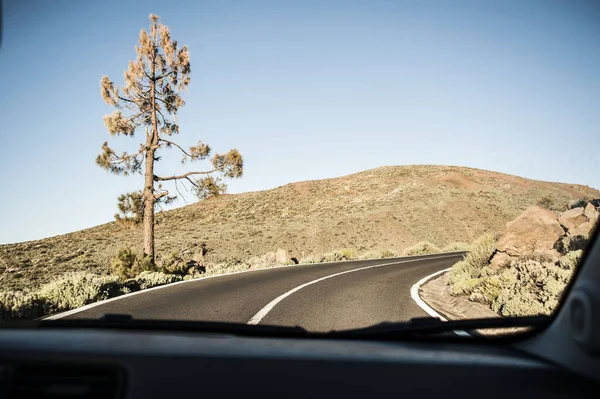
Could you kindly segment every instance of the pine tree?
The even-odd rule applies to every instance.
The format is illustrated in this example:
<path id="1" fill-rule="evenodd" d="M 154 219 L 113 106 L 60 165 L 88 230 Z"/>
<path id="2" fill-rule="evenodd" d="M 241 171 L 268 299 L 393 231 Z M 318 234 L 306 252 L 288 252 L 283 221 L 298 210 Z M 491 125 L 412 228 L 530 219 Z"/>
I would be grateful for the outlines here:
<path id="1" fill-rule="evenodd" d="M 177 41 L 172 40 L 168 28 L 160 23 L 158 15 L 150 15 L 151 22 L 149 32 L 141 30 L 136 50 L 138 58 L 130 62 L 124 74 L 124 85 L 121 89 L 106 76 L 101 78 L 101 94 L 104 101 L 115 109 L 113 113 L 104 117 L 104 121 L 110 135 L 135 136 L 143 127 L 145 135 L 137 153 L 129 154 L 125 152 L 119 155 L 105 141 L 101 153 L 96 160 L 97 164 L 106 170 L 118 175 L 140 174 L 144 176 L 143 190 L 120 195 L 118 205 L 120 213 L 114 216 L 117 220 L 143 225 L 144 239 L 144 253 L 154 263 L 154 214 L 156 206 L 169 203 L 177 199 L 161 186 L 161 182 L 182 180 L 189 183 L 198 198 L 203 199 L 225 193 L 226 186 L 221 178 L 239 178 L 243 171 L 243 158 L 235 148 L 224 154 L 216 154 L 211 157 L 211 148 L 202 141 L 186 150 L 171 140 L 179 131 L 177 112 L 184 103 L 180 93 L 190 84 L 190 61 L 187 46 L 178 47 Z M 179 175 L 159 176 L 154 173 L 155 162 L 161 161 L 157 153 L 164 148 L 175 148 L 183 154 L 182 162 L 210 159 L 213 167 L 203 171 L 192 171 Z"/>

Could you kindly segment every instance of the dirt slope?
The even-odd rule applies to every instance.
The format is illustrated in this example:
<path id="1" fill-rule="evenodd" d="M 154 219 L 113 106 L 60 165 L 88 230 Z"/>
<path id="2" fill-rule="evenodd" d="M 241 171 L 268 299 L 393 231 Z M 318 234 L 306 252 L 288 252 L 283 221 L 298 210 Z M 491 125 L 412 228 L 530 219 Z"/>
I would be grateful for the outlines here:
<path id="1" fill-rule="evenodd" d="M 206 242 L 210 261 L 232 261 L 284 248 L 293 256 L 299 258 L 311 254 L 349 247 L 359 251 L 392 249 L 398 252 L 419 241 L 428 240 L 439 246 L 458 241 L 470 242 L 484 232 L 501 232 L 505 223 L 513 219 L 527 207 L 536 203 L 549 194 L 560 204 L 572 199 L 600 197 L 600 191 L 585 186 L 537 181 L 500 173 L 461 167 L 437 166 L 396 166 L 378 168 L 338 178 L 293 183 L 270 190 L 225 196 L 161 213 L 157 219 L 157 252 L 162 255 L 196 243 Z M 1 281 L 6 290 L 38 285 L 68 271 L 83 270 L 99 273 L 108 273 L 111 260 L 118 248 L 125 246 L 141 247 L 141 232 L 112 223 L 108 224 L 68 234 L 35 241 L 0 246 L 0 258 L 6 265 L 0 264 L 0 277 L 7 266 L 10 270 Z"/>

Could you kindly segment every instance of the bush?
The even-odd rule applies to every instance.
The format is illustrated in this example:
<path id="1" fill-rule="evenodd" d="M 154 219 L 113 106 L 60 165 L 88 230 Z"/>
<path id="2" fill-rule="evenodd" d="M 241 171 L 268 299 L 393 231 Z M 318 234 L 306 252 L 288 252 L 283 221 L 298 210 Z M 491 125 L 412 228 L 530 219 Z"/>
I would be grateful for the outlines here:
<path id="1" fill-rule="evenodd" d="M 134 279 L 139 285 L 139 289 L 145 289 L 167 284 L 183 280 L 183 277 L 179 275 L 167 274 L 160 272 L 143 271 Z"/>
<path id="2" fill-rule="evenodd" d="M 299 263 L 302 264 L 312 264 L 324 262 L 323 257 L 315 255 L 309 255 L 309 256 L 302 258 L 301 258 Z"/>
<path id="3" fill-rule="evenodd" d="M 379 258 L 390 258 L 397 257 L 397 253 L 395 251 L 391 250 L 384 250 L 379 254 Z"/>
<path id="4" fill-rule="evenodd" d="M 472 245 L 470 251 L 461 262 L 460 261 L 453 265 L 449 273 L 449 284 L 463 284 L 462 282 L 466 280 L 476 279 L 487 275 L 486 269 L 485 269 L 495 249 L 496 239 L 491 235 L 484 235 L 476 240 Z M 462 287 L 457 287 L 456 289 L 452 288 L 452 292 L 457 292 L 462 291 Z"/>
<path id="5" fill-rule="evenodd" d="M 481 278 L 464 278 L 457 282 L 451 286 L 451 295 L 467 295 L 471 294 L 476 287 L 481 283 Z"/>
<path id="6" fill-rule="evenodd" d="M 583 253 L 582 249 L 575 251 L 571 251 L 564 255 L 559 259 L 558 263 L 563 269 L 568 270 L 574 270 L 577 265 L 578 265 Z"/>
<path id="7" fill-rule="evenodd" d="M 553 194 L 548 194 L 544 196 L 539 200 L 538 199 L 537 205 L 544 208 L 552 211 L 559 212 L 564 211 L 569 206 L 566 202 L 558 200 L 558 198 Z"/>
<path id="8" fill-rule="evenodd" d="M 183 280 L 181 276 L 148 271 L 143 271 L 135 278 L 123 282 L 118 276 L 103 276 L 82 272 L 69 273 L 58 279 L 44 285 L 38 290 L 31 292 L 0 292 L 0 320 L 17 319 L 33 319 L 49 314 L 65 311 L 83 306 L 87 304 L 107 299 L 138 290 L 171 283 Z"/>
<path id="9" fill-rule="evenodd" d="M 441 249 L 441 252 L 452 252 L 465 251 L 469 251 L 471 246 L 469 244 L 461 242 L 454 242 L 456 243 L 452 243 L 445 246 Z"/>
<path id="10" fill-rule="evenodd" d="M 47 313 L 52 313 L 76 308 L 94 302 L 102 300 L 122 294 L 119 278 L 115 276 L 104 277 L 84 272 L 77 272 L 75 273 L 70 273 L 59 279 L 44 285 L 36 293 L 48 306 Z"/>
<path id="11" fill-rule="evenodd" d="M 491 304 L 492 309 L 504 316 L 518 316 L 542 314 L 550 314 L 558 304 L 561 296 L 572 275 L 573 270 L 566 270 L 559 266 L 560 262 L 540 262 L 533 260 L 515 261 L 511 263 L 510 267 L 506 268 L 499 277 L 501 289 L 495 300 Z"/>
<path id="12" fill-rule="evenodd" d="M 479 283 L 472 291 L 469 297 L 469 300 L 480 303 L 490 305 L 494 302 L 500 293 L 502 288 L 502 283 L 500 279 L 496 276 L 487 276 L 489 277 L 482 278 Z"/>
<path id="13" fill-rule="evenodd" d="M 112 272 L 116 275 L 123 278 L 132 278 L 144 271 L 155 271 L 156 267 L 152 262 L 149 257 L 143 257 L 141 260 L 132 248 L 123 248 L 118 251 L 112 262 Z"/>
<path id="14" fill-rule="evenodd" d="M 390 258 L 397 257 L 397 253 L 395 251 L 391 250 L 386 250 L 380 251 L 372 250 L 363 254 L 358 258 L 361 259 L 377 259 Z"/>
<path id="15" fill-rule="evenodd" d="M 331 251 L 333 252 L 326 253 L 323 257 L 323 262 L 334 262 L 343 261 L 347 260 L 344 255 L 344 254 L 339 251 Z"/>
<path id="16" fill-rule="evenodd" d="M 404 250 L 403 255 L 406 256 L 424 255 L 429 254 L 435 254 L 440 252 L 439 248 L 433 244 L 429 242 L 420 242 Z"/>
<path id="17" fill-rule="evenodd" d="M 36 295 L 28 292 L 16 291 L 14 292 L 0 292 L 0 320 L 21 319 L 33 319 L 41 316 L 45 314 L 45 302 L 37 297 Z"/>

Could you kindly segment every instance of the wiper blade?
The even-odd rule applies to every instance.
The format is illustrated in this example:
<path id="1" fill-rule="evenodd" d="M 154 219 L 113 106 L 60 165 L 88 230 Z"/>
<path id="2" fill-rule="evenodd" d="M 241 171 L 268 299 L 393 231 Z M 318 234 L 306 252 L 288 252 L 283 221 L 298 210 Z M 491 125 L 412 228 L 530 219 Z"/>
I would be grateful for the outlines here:
<path id="1" fill-rule="evenodd" d="M 433 337 L 454 331 L 468 331 L 493 328 L 497 329 L 517 327 L 530 327 L 537 328 L 547 326 L 552 318 L 543 315 L 505 318 L 490 318 L 444 321 L 438 318 L 429 317 L 425 318 L 414 318 L 406 322 L 392 323 L 383 323 L 364 328 L 326 332 L 310 332 L 300 327 L 275 326 L 271 325 L 252 325 L 236 323 L 201 321 L 171 320 L 157 320 L 137 319 L 125 314 L 108 314 L 96 319 L 68 319 L 46 320 L 10 321 L 0 321 L 0 328 L 86 328 L 95 329 L 102 328 L 128 330 L 194 332 L 225 334 L 255 337 L 356 339 L 417 339 L 427 337 Z"/>
<path id="2" fill-rule="evenodd" d="M 108 314 L 96 319 L 67 319 L 45 320 L 11 321 L 0 322 L 0 328 L 75 328 L 137 330 L 146 330 L 195 332 L 229 334 L 245 336 L 290 337 L 301 337 L 310 336 L 309 332 L 300 327 L 295 327 L 260 325 L 252 325 L 237 323 L 203 321 L 135 319 L 131 316 L 126 314 Z"/>
<path id="3" fill-rule="evenodd" d="M 455 331 L 469 331 L 485 329 L 496 329 L 522 327 L 538 328 L 543 327 L 549 324 L 551 320 L 550 316 L 542 315 L 535 316 L 509 317 L 504 318 L 502 317 L 458 320 L 442 321 L 441 319 L 432 317 L 420 318 L 414 318 L 406 322 L 394 323 L 383 323 L 364 328 L 332 332 L 332 335 L 352 337 L 365 337 L 390 338 L 408 336 L 415 337 L 439 334 Z"/>

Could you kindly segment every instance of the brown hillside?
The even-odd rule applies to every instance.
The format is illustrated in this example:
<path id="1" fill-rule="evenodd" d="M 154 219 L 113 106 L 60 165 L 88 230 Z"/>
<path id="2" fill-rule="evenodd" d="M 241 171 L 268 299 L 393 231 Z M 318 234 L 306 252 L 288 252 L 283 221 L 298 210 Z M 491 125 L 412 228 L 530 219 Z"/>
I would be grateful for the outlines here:
<path id="1" fill-rule="evenodd" d="M 437 166 L 399 166 L 378 168 L 338 178 L 293 183 L 270 190 L 223 196 L 159 214 L 157 232 L 157 254 L 166 254 L 204 241 L 211 252 L 208 259 L 214 262 L 242 259 L 283 248 L 298 258 L 311 254 L 349 247 L 359 251 L 392 249 L 398 252 L 419 241 L 428 240 L 439 246 L 458 241 L 470 242 L 484 232 L 497 233 L 526 208 L 549 196 L 561 207 L 572 199 L 600 197 L 600 191 L 585 186 L 537 181 L 500 173 L 461 167 Z M 0 246 L 0 256 L 11 272 L 5 273 L 2 283 L 6 290 L 35 286 L 48 281 L 68 271 L 83 270 L 99 273 L 109 273 L 111 260 L 118 248 L 126 246 L 141 248 L 141 232 L 111 223 L 42 240 Z M 0 263 L 0 277 L 6 267 Z"/>

